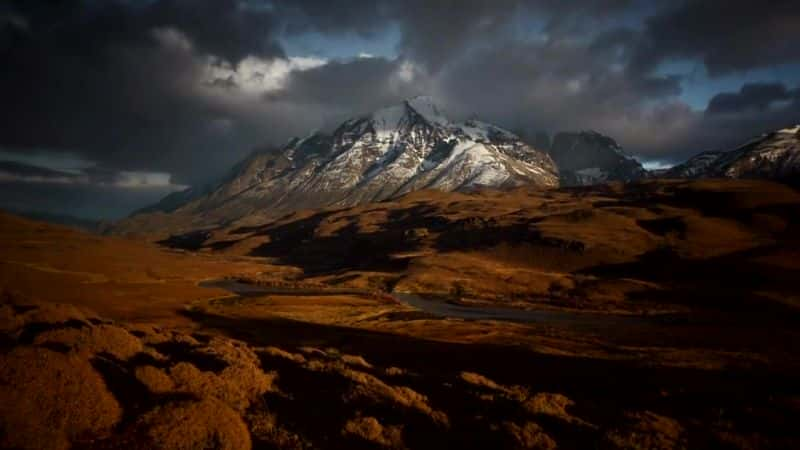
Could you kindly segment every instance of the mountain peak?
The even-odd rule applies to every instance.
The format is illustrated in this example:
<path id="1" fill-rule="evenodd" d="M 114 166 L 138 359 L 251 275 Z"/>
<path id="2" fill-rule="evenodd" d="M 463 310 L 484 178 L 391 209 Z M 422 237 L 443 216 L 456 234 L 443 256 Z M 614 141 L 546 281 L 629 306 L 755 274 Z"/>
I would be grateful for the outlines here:
<path id="1" fill-rule="evenodd" d="M 405 99 L 400 103 L 384 107 L 367 116 L 374 121 L 377 129 L 376 131 L 385 131 L 394 129 L 405 119 L 410 115 L 414 115 L 420 117 L 432 125 L 447 126 L 452 125 L 450 121 L 445 115 L 443 109 L 439 107 L 433 98 L 429 96 L 419 96 Z"/>
<path id="2" fill-rule="evenodd" d="M 800 124 L 798 124 L 793 126 L 778 130 L 779 133 L 783 133 L 792 134 L 800 133 Z"/>
<path id="3" fill-rule="evenodd" d="M 445 125 L 451 123 L 446 117 L 442 108 L 438 106 L 438 105 L 434 98 L 430 96 L 417 96 L 403 101 L 406 105 L 428 121 L 433 123 Z"/>
<path id="4" fill-rule="evenodd" d="M 562 185 L 585 185 L 617 180 L 626 182 L 636 180 L 645 176 L 646 172 L 639 162 L 629 155 L 625 153 L 614 139 L 593 130 L 585 130 L 576 132 L 563 132 L 555 135 L 549 153 L 559 167 Z"/>
<path id="5" fill-rule="evenodd" d="M 558 186 L 558 171 L 552 159 L 546 154 L 528 145 L 517 136 L 491 124 L 476 121 L 460 122 L 450 121 L 430 96 L 418 96 L 344 122 L 330 134 L 318 133 L 304 139 L 292 139 L 280 152 L 258 153 L 243 162 L 212 192 L 192 197 L 182 204 L 181 211 L 211 225 L 238 219 L 249 214 L 278 214 L 305 208 L 349 206 L 390 198 L 419 189 L 434 189 L 446 191 L 468 190 L 480 187 L 506 187 L 531 184 L 547 188 Z"/>

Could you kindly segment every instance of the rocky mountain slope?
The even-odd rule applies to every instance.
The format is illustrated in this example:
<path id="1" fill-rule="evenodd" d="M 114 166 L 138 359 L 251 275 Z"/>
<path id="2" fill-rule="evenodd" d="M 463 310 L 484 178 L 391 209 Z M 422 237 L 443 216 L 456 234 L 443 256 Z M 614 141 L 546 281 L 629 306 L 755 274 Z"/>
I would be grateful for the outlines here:
<path id="1" fill-rule="evenodd" d="M 278 215 L 298 209 L 331 206 L 348 206 L 386 199 L 407 192 L 429 188 L 447 191 L 461 191 L 481 187 L 502 187 L 530 184 L 545 187 L 558 186 L 558 170 L 549 155 L 530 146 L 512 133 L 490 124 L 473 120 L 461 123 L 450 121 L 428 97 L 417 97 L 361 117 L 345 121 L 331 134 L 318 132 L 302 139 L 292 139 L 282 150 L 256 152 L 242 162 L 209 194 L 202 190 L 170 198 L 166 210 L 173 217 L 166 218 L 158 212 L 137 215 L 119 225 L 122 230 L 144 231 L 150 221 L 169 225 L 200 226 L 224 223 L 254 214 Z M 177 208 L 174 200 L 186 202 Z"/>
<path id="2" fill-rule="evenodd" d="M 567 186 L 600 184 L 609 181 L 622 181 L 626 182 L 638 180 L 646 176 L 647 172 L 638 161 L 623 152 L 621 147 L 611 138 L 593 131 L 584 131 L 580 132 L 566 132 L 558 133 L 554 138 L 549 153 L 559 169 L 561 185 Z"/>
<path id="3" fill-rule="evenodd" d="M 787 181 L 797 178 L 800 173 L 800 125 L 763 134 L 736 149 L 728 152 L 704 152 L 667 171 L 663 176 L 678 178 L 762 178 Z"/>
<path id="4" fill-rule="evenodd" d="M 684 163 L 675 166 L 661 171 L 658 175 L 659 177 L 674 178 L 698 178 L 702 177 L 724 152 L 718 151 L 706 151 L 698 154 L 688 160 Z"/>

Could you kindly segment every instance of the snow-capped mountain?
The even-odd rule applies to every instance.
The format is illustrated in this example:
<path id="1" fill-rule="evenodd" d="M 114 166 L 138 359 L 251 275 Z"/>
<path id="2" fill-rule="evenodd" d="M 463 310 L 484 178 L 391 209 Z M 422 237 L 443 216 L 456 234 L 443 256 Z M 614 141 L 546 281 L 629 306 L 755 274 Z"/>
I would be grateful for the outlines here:
<path id="1" fill-rule="evenodd" d="M 255 152 L 235 167 L 229 175 L 210 192 L 195 191 L 197 195 L 173 196 L 169 204 L 172 215 L 192 216 L 194 225 L 229 222 L 253 213 L 275 215 L 298 209 L 332 206 L 347 206 L 384 199 L 411 191 L 429 188 L 450 191 L 484 187 L 500 187 L 530 184 L 546 187 L 558 187 L 558 171 L 552 159 L 545 153 L 526 144 L 511 132 L 490 124 L 474 120 L 463 122 L 451 122 L 429 97 L 417 97 L 361 117 L 346 120 L 331 134 L 317 132 L 302 139 L 293 139 L 281 150 Z M 176 209 L 173 200 L 189 200 Z"/>
<path id="2" fill-rule="evenodd" d="M 580 132 L 565 132 L 559 133 L 554 137 L 549 153 L 559 168 L 561 185 L 566 186 L 599 184 L 609 181 L 620 181 L 629 182 L 645 177 L 647 172 L 638 161 L 624 152 L 614 139 L 593 131 L 584 131 Z"/>
<path id="3" fill-rule="evenodd" d="M 737 178 L 763 178 L 779 180 L 790 180 L 800 177 L 800 124 L 764 134 L 756 138 L 736 149 L 728 152 L 705 152 L 697 155 L 686 162 L 670 169 L 664 176 L 683 178 L 703 178 L 714 177 Z"/>

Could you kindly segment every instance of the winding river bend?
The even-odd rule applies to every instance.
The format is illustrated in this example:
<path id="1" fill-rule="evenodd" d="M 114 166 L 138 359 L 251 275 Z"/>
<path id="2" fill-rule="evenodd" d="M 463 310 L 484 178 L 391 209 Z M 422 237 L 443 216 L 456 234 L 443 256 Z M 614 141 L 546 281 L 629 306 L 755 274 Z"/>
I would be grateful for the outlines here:
<path id="1" fill-rule="evenodd" d="M 456 318 L 466 320 L 489 320 L 571 326 L 598 328 L 612 328 L 620 326 L 640 325 L 650 322 L 654 322 L 653 318 L 592 313 L 582 313 L 563 311 L 531 310 L 497 307 L 475 307 L 453 304 L 428 296 L 406 293 L 393 293 L 392 296 L 400 302 L 431 315 L 444 318 Z M 356 290 L 324 290 L 281 288 L 266 287 L 233 280 L 216 280 L 199 283 L 205 287 L 213 287 L 223 289 L 241 298 L 254 297 L 269 295 L 294 295 L 298 296 L 323 295 L 364 295 L 364 292 Z"/>

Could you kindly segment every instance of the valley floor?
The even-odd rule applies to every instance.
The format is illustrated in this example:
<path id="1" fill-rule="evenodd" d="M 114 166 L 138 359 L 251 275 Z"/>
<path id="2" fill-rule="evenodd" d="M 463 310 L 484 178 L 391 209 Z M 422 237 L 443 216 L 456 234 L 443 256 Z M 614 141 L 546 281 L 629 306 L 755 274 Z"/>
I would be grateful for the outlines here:
<path id="1" fill-rule="evenodd" d="M 800 334 L 796 284 L 800 247 L 794 237 L 800 211 L 800 194 L 770 183 L 660 184 L 540 193 L 527 191 L 456 194 L 423 193 L 358 209 L 303 213 L 263 225 L 215 230 L 196 243 L 187 236 L 167 242 L 174 250 L 131 239 L 100 237 L 7 216 L 0 217 L 0 446 L 8 448 L 376 448 L 797 448 L 800 444 L 800 386 Z"/>

